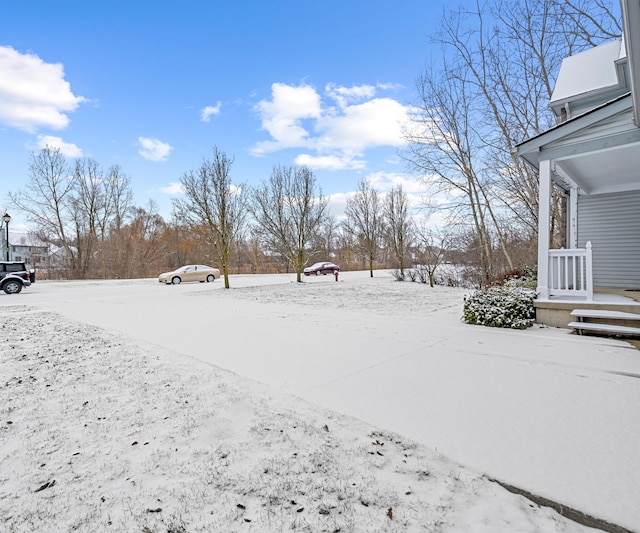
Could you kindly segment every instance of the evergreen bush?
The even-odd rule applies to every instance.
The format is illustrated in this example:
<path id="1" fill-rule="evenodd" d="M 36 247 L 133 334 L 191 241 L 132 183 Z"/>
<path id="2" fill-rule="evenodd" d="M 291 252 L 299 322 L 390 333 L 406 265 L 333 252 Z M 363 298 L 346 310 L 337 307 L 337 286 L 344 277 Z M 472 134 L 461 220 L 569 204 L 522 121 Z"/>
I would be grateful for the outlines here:
<path id="1" fill-rule="evenodd" d="M 503 286 L 499 287 L 492 287 L 481 291 L 477 291 L 466 299 L 464 303 L 464 320 L 469 324 L 474 324 L 495 327 L 522 329 L 529 327 L 534 323 L 535 313 L 533 302 L 536 295 L 535 291 L 527 288 Z"/>

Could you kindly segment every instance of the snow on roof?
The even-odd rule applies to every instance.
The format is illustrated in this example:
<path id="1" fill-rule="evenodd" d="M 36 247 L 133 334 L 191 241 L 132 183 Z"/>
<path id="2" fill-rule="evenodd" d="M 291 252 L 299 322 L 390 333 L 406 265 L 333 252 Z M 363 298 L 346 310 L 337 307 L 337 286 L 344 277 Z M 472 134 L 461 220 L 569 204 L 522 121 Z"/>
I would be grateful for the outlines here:
<path id="1" fill-rule="evenodd" d="M 590 49 L 575 55 L 565 58 L 562 63 L 551 99 L 551 104 L 567 100 L 580 95 L 593 92 L 598 92 L 604 89 L 617 87 L 619 83 L 615 61 L 627 56 L 622 40 L 617 40 Z"/>
<path id="2" fill-rule="evenodd" d="M 9 241 L 11 245 L 16 246 L 44 247 L 48 245 L 37 238 L 33 234 L 20 231 L 15 231 L 9 230 Z M 5 236 L 4 231 L 2 237 L 0 240 L 4 240 Z"/>

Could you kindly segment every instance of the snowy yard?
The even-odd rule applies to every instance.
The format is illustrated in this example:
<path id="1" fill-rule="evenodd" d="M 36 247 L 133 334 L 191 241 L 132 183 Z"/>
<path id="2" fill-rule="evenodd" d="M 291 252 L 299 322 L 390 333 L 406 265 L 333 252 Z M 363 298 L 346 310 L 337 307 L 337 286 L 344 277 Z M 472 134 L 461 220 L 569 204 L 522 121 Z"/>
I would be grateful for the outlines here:
<path id="1" fill-rule="evenodd" d="M 343 273 L 338 284 L 328 277 L 306 278 L 302 286 L 291 282 L 292 276 L 236 276 L 227 292 L 219 282 L 165 287 L 152 280 L 108 282 L 39 282 L 19 296 L 0 298 L 0 369 L 0 531 L 132 531 L 155 532 L 303 530 L 307 531 L 584 531 L 588 530 L 487 480 L 491 476 L 637 532 L 640 515 L 638 509 L 640 449 L 639 396 L 640 353 L 622 342 L 572 336 L 561 330 L 496 331 L 461 324 L 462 290 L 394 282 L 386 272 L 371 280 L 360 273 Z"/>

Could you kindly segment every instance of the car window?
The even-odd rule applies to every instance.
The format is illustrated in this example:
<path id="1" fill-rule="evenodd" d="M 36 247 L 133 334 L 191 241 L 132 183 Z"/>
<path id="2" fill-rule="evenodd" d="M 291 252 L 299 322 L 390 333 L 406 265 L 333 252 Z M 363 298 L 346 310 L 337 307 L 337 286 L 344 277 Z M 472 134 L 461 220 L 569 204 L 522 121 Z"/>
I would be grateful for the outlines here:
<path id="1" fill-rule="evenodd" d="M 5 268 L 7 272 L 18 272 L 23 271 L 25 270 L 22 264 L 4 264 Z"/>

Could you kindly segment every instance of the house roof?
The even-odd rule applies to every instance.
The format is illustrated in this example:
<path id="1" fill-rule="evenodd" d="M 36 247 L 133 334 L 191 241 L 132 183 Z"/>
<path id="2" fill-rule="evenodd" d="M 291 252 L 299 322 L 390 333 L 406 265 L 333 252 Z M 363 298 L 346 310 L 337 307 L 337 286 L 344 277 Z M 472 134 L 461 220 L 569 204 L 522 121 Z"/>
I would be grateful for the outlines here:
<path id="1" fill-rule="evenodd" d="M 640 1 L 636 0 L 621 0 L 622 13 L 624 32 L 624 39 L 628 57 L 628 65 L 631 91 L 634 103 L 634 119 L 636 126 L 640 127 Z"/>
<path id="2" fill-rule="evenodd" d="M 38 247 L 47 247 L 47 244 L 43 242 L 31 233 L 26 233 L 22 231 L 17 231 L 9 230 L 9 243 L 13 246 Z M 7 237 L 3 230 L 1 240 L 3 240 Z"/>
<path id="3" fill-rule="evenodd" d="M 555 173 L 559 180 L 575 184 L 585 193 L 596 194 L 640 189 L 640 129 L 634 126 L 632 115 L 633 107 L 631 94 L 626 94 L 565 122 L 559 124 L 547 131 L 519 144 L 516 148 L 516 153 L 537 169 L 541 160 L 553 160 Z"/>
<path id="4" fill-rule="evenodd" d="M 624 44 L 620 39 L 600 46 L 595 47 L 564 59 L 561 66 L 550 101 L 552 107 L 567 101 L 571 101 L 591 93 L 609 92 L 619 87 L 621 82 L 619 79 L 616 67 L 616 61 L 626 56 Z"/>

